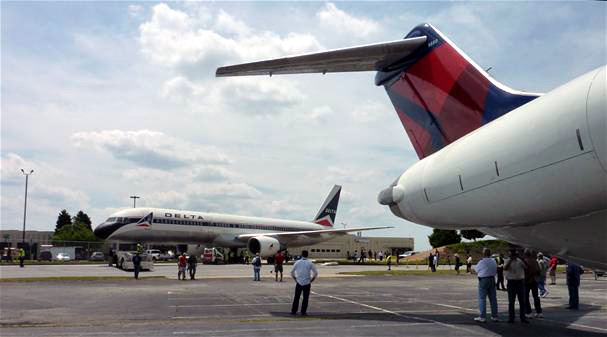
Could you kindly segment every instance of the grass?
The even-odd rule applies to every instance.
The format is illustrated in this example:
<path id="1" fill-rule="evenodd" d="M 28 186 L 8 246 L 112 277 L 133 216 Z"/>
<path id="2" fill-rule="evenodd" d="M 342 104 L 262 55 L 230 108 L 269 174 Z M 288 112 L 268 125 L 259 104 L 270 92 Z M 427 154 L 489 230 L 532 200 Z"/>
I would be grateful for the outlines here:
<path id="1" fill-rule="evenodd" d="M 345 272 L 341 272 L 338 274 L 349 275 L 372 276 L 398 276 L 421 275 L 456 275 L 455 270 L 438 270 L 434 273 L 429 270 L 392 270 L 390 271 L 386 270 L 381 271 L 359 271 Z M 461 274 L 465 274 L 465 270 L 464 272 L 460 272 Z"/>
<path id="2" fill-rule="evenodd" d="M 108 261 L 96 261 L 82 260 L 60 261 L 47 261 L 29 260 L 25 260 L 23 265 L 67 265 L 90 264 L 108 264 Z M 15 261 L 8 262 L 2 261 L 1 265 L 19 265 L 19 260 Z"/>
<path id="3" fill-rule="evenodd" d="M 63 276 L 61 277 L 43 277 L 21 278 L 0 278 L 0 283 L 5 282 L 16 282 L 20 283 L 35 282 L 42 282 L 65 281 L 105 281 L 128 280 L 134 280 L 134 276 Z M 139 279 L 166 279 L 166 276 L 144 276 Z"/>

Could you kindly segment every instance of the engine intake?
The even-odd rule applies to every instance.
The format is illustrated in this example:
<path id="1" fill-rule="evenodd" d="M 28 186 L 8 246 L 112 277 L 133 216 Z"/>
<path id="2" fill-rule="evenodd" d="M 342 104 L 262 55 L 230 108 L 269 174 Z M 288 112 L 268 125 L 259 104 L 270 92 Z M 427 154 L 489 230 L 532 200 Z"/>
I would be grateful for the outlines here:
<path id="1" fill-rule="evenodd" d="M 252 255 L 259 253 L 262 258 L 263 258 L 275 255 L 280 250 L 281 246 L 279 241 L 274 238 L 263 236 L 259 236 L 257 237 L 253 237 L 249 239 L 247 244 L 247 248 Z"/>

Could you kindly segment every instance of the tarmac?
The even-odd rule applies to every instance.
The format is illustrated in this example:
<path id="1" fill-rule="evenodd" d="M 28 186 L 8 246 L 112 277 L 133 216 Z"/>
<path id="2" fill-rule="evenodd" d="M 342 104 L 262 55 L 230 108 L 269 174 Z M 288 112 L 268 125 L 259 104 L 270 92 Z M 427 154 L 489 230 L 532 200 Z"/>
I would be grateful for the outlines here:
<path id="1" fill-rule="evenodd" d="M 507 297 L 505 292 L 498 291 L 500 322 L 477 323 L 472 319 L 478 315 L 477 278 L 473 275 L 432 274 L 397 276 L 345 276 L 337 273 L 344 271 L 386 269 L 382 266 L 322 266 L 318 268 L 322 277 L 313 283 L 307 317 L 289 315 L 295 285 L 286 272 L 284 282 L 275 282 L 269 266 L 262 268 L 262 282 L 252 282 L 251 266 L 234 265 L 220 266 L 202 266 L 198 280 L 177 281 L 174 265 L 156 267 L 154 272 L 142 273 L 143 277 L 167 273 L 171 279 L 110 280 L 92 281 L 0 282 L 0 336 L 189 336 L 477 336 L 607 336 L 607 279 L 584 274 L 580 291 L 580 311 L 565 310 L 568 296 L 562 273 L 555 286 L 549 286 L 549 295 L 541 300 L 545 319 L 531 319 L 531 324 L 521 324 L 518 320 L 513 324 L 507 323 Z M 130 275 L 103 265 L 67 266 L 31 266 L 15 271 L 14 265 L 0 267 L 1 278 L 14 277 L 27 271 L 28 277 L 63 276 L 78 274 Z"/>

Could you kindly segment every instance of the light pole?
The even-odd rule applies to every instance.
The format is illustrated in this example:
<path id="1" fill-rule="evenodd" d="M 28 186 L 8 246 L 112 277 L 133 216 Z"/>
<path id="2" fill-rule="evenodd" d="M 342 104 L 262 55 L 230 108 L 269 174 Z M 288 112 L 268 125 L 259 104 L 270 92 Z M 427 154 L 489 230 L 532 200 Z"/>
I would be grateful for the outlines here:
<path id="1" fill-rule="evenodd" d="M 24 212 L 23 221 L 22 246 L 23 245 L 24 247 L 25 243 L 25 233 L 26 217 L 27 201 L 28 181 L 29 175 L 33 174 L 34 170 L 30 170 L 30 172 L 26 173 L 22 168 L 21 171 L 26 177 L 25 190 Z"/>
<path id="2" fill-rule="evenodd" d="M 141 198 L 138 196 L 132 195 L 134 196 L 131 196 L 129 197 L 133 199 L 133 208 L 136 208 L 136 199 Z"/>
<path id="3" fill-rule="evenodd" d="M 341 226 L 342 224 L 345 230 L 346 229 L 347 223 L 343 222 L 341 222 Z"/>

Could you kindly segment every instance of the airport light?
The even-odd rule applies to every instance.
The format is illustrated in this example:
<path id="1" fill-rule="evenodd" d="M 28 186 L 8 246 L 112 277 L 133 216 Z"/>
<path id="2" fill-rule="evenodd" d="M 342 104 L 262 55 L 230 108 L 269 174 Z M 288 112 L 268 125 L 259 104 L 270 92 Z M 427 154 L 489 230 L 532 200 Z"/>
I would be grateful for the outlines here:
<path id="1" fill-rule="evenodd" d="M 136 199 L 141 198 L 138 196 L 134 195 L 129 197 L 133 199 L 133 208 L 136 208 Z"/>
<path id="2" fill-rule="evenodd" d="M 26 244 L 25 243 L 25 235 L 26 217 L 27 201 L 28 181 L 29 175 L 33 174 L 34 170 L 30 170 L 30 172 L 26 173 L 22 168 L 21 171 L 26 177 L 25 186 L 25 196 L 24 207 L 23 226 L 22 241 L 22 245 Z"/>
<path id="3" fill-rule="evenodd" d="M 346 229 L 347 223 L 343 222 L 341 222 L 341 226 L 342 224 L 345 230 Z"/>

